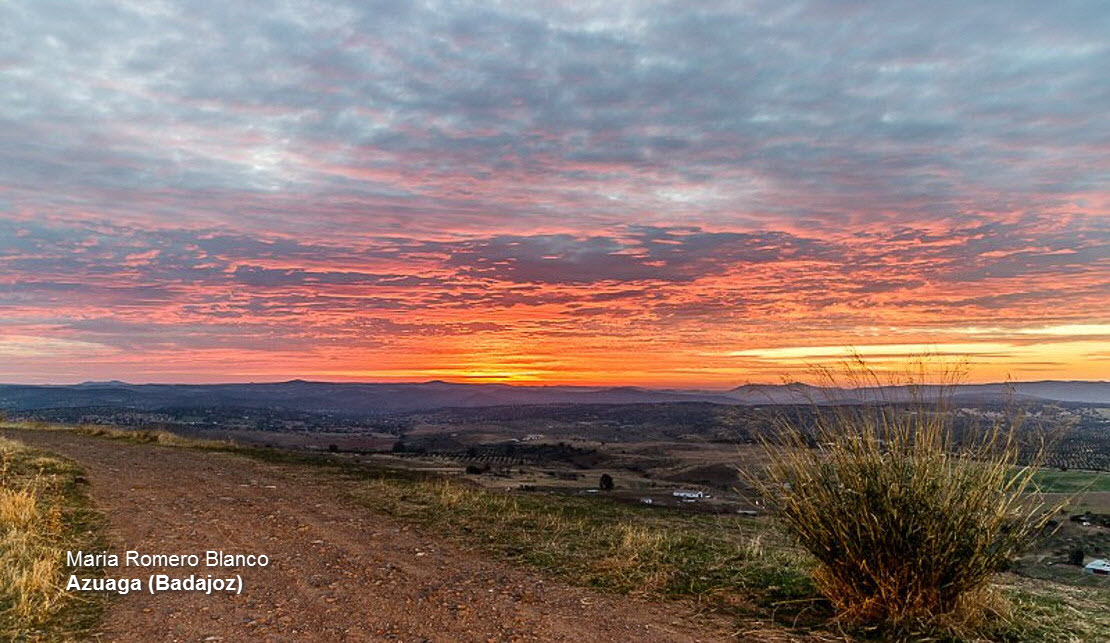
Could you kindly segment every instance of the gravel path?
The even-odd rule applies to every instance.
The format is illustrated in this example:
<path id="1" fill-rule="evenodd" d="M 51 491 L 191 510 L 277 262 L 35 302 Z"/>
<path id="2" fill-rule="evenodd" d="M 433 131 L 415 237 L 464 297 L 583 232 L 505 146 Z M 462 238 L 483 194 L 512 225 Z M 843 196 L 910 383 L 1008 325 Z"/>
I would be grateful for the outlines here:
<path id="1" fill-rule="evenodd" d="M 94 502 L 108 515 L 115 554 L 131 549 L 146 553 L 198 553 L 213 549 L 230 553 L 267 554 L 271 562 L 267 568 L 237 568 L 246 586 L 241 596 L 185 593 L 130 594 L 112 604 L 99 632 L 101 640 L 122 641 L 577 641 L 714 641 L 730 639 L 728 621 L 699 615 L 682 603 L 658 604 L 570 587 L 464 551 L 439 538 L 344 502 L 341 484 L 328 473 L 306 467 L 265 463 L 230 454 L 133 444 L 58 432 L 4 431 L 7 436 L 75 460 L 85 468 Z M 214 573 L 203 568 L 163 570 L 172 576 Z M 141 570 L 144 578 L 158 569 Z"/>

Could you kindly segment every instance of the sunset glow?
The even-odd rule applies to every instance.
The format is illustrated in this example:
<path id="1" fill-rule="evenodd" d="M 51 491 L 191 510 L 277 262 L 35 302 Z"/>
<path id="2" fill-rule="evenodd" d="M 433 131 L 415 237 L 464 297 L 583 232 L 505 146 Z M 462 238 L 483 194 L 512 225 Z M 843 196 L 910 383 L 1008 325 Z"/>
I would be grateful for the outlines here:
<path id="1" fill-rule="evenodd" d="M 972 381 L 1110 378 L 1110 11 L 1104 3 L 971 5 L 744 2 L 669 3 L 349 3 L 264 7 L 246 3 L 80 3 L 68 8 L 35 2 L 0 8 L 0 382 L 58 382 L 117 379 L 138 382 L 270 381 L 288 379 L 613 384 L 718 388 L 797 377 L 812 363 L 834 360 L 854 349 L 882 368 L 922 351 L 970 358 Z"/>

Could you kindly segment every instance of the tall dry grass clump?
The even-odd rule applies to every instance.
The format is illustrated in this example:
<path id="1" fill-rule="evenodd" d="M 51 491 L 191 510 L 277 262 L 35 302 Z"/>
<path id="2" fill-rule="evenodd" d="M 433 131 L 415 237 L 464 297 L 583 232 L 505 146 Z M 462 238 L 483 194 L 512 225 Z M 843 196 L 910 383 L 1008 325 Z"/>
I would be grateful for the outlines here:
<path id="1" fill-rule="evenodd" d="M 0 636 L 24 633 L 50 616 L 62 598 L 61 576 L 64 553 L 58 544 L 61 528 L 61 517 L 58 508 L 48 506 L 43 497 L 43 488 L 47 483 L 40 474 L 28 474 L 26 467 L 29 454 L 23 446 L 10 440 L 0 439 Z"/>
<path id="2" fill-rule="evenodd" d="M 855 389 L 864 403 L 851 405 L 814 405 L 806 422 L 786 422 L 775 439 L 766 441 L 767 475 L 755 483 L 776 512 L 779 523 L 817 560 L 814 582 L 848 624 L 879 626 L 892 633 L 948 632 L 966 633 L 974 629 L 988 612 L 1001 610 L 1000 599 L 990 588 L 991 576 L 1026 548 L 1052 515 L 1029 493 L 1035 466 L 1018 463 L 1020 421 L 1014 416 L 956 438 L 948 405 L 953 385 L 961 380 L 964 368 L 932 368 L 923 360 L 892 389 L 880 389 L 884 381 L 857 357 L 839 377 L 827 370 L 819 372 L 823 384 Z"/>

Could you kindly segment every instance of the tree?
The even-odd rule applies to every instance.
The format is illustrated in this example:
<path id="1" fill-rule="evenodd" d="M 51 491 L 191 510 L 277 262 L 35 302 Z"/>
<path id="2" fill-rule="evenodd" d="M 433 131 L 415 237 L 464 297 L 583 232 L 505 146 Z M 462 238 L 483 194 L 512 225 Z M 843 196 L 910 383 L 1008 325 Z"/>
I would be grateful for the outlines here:
<path id="1" fill-rule="evenodd" d="M 606 491 L 612 490 L 614 487 L 614 483 L 613 479 L 610 474 L 605 473 L 600 476 L 599 485 L 599 489 Z"/>

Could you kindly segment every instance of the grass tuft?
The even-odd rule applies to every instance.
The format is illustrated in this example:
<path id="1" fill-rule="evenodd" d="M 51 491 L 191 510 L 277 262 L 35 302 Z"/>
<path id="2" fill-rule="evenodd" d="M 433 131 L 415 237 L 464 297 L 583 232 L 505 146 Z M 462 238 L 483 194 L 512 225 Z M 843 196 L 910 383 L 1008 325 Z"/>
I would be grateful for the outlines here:
<path id="1" fill-rule="evenodd" d="M 768 465 L 765 477 L 752 481 L 776 510 L 779 524 L 818 561 L 812 576 L 819 590 L 834 605 L 842 622 L 878 628 L 893 638 L 928 633 L 971 635 L 987 615 L 1004 616 L 1007 609 L 989 582 L 1039 535 L 1052 514 L 1030 493 L 1035 467 L 1017 465 L 1022 446 L 1017 439 L 1018 422 L 1014 417 L 977 434 L 955 438 L 945 403 L 948 388 L 958 380 L 959 371 L 940 373 L 941 386 L 926 396 L 921 386 L 926 372 L 923 366 L 904 383 L 914 399 L 910 404 L 867 403 L 854 406 L 817 407 L 814 426 L 787 423 L 775 440 L 764 443 Z M 846 372 L 852 387 L 879 387 L 879 377 L 858 360 Z"/>

